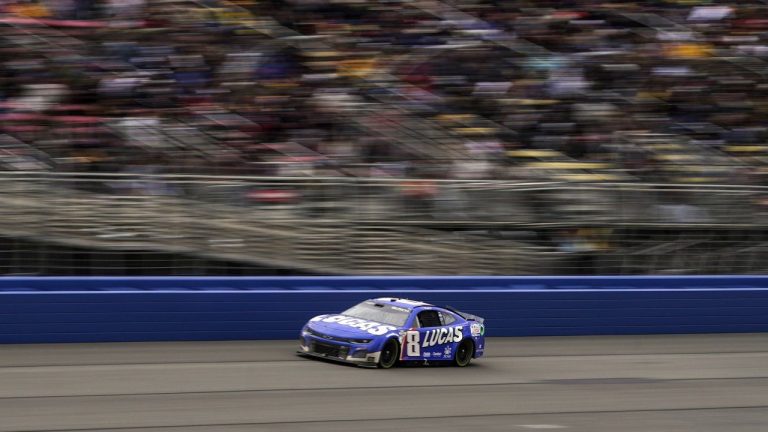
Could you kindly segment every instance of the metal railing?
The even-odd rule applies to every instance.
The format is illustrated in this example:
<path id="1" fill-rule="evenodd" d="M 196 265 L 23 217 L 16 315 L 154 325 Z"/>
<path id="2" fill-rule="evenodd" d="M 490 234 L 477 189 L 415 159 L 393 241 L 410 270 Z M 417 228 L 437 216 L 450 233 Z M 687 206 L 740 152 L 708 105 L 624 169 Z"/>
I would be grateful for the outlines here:
<path id="1" fill-rule="evenodd" d="M 713 262 L 733 272 L 763 272 L 764 241 L 756 237 L 726 238 L 711 234 L 717 230 L 762 230 L 768 188 L 760 187 L 654 185 L 650 184 L 582 184 L 400 179 L 211 177 L 113 174 L 102 175 L 13 172 L 0 174 L 0 215 L 5 223 L 0 228 L 1 237 L 104 251 L 147 250 L 319 274 L 549 274 L 583 272 L 618 273 L 711 272 Z M 517 233 L 511 236 L 492 235 L 488 231 Z M 6 273 L 14 271 L 13 266 L 5 265 Z"/>

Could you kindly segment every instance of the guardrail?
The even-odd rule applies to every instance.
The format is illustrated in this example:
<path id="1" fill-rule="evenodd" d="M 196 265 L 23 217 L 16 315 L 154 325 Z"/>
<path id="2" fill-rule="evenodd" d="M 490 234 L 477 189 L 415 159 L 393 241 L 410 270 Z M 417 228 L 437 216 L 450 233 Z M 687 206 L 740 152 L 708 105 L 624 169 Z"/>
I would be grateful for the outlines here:
<path id="1" fill-rule="evenodd" d="M 539 278 L 532 277 L 384 278 L 353 277 L 335 278 L 0 278 L 0 343 L 279 339 L 293 339 L 308 319 L 317 314 L 338 312 L 365 298 L 400 296 L 456 307 L 486 318 L 489 336 L 768 332 L 768 277 L 573 277 Z"/>

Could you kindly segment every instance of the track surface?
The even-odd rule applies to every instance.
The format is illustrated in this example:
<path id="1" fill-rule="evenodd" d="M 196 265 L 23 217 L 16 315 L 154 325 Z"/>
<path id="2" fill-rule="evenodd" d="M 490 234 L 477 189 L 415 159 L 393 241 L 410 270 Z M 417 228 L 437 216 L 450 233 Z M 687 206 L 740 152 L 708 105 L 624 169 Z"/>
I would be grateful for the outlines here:
<path id="1" fill-rule="evenodd" d="M 729 335 L 538 338 L 488 338 L 488 356 L 463 369 L 448 367 L 411 367 L 389 370 L 371 370 L 294 357 L 294 341 L 25 345 L 0 345 L 0 431 L 105 431 L 138 432 L 219 431 L 223 432 L 258 431 L 454 431 L 463 430 L 496 431 L 558 430 L 565 432 L 756 432 L 768 429 L 768 334 L 735 334 Z"/>

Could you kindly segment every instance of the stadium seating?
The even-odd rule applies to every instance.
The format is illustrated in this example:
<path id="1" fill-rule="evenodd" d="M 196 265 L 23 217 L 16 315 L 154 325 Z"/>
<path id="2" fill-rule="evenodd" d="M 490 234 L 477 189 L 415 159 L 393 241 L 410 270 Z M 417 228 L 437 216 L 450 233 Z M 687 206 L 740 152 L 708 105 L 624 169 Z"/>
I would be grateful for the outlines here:
<path id="1" fill-rule="evenodd" d="M 638 1 L 601 2 L 491 1 L 461 2 L 298 1 L 148 0 L 119 6 L 95 1 L 62 2 L 42 1 L 5 1 L 0 8 L 0 36 L 4 61 L 0 62 L 1 169 L 32 171 L 141 172 L 274 175 L 409 176 L 554 180 L 569 182 L 649 181 L 674 183 L 763 182 L 766 130 L 761 120 L 766 108 L 766 46 L 761 43 L 766 5 L 757 1 L 723 2 L 712 8 L 706 2 Z"/>

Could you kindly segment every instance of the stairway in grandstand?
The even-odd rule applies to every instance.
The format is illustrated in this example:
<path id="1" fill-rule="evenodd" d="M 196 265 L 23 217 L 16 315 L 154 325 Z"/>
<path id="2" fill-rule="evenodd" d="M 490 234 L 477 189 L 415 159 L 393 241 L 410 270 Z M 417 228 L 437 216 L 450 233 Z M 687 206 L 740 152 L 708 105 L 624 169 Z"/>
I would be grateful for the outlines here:
<path id="1" fill-rule="evenodd" d="M 404 110 L 394 107 L 387 107 L 386 114 L 382 115 L 381 111 L 368 113 L 357 113 L 347 116 L 348 120 L 370 134 L 384 138 L 397 144 L 400 149 L 420 159 L 435 160 L 470 160 L 472 156 L 467 150 L 462 141 L 431 121 L 410 115 Z"/>
<path id="2" fill-rule="evenodd" d="M 623 148 L 634 148 L 648 155 L 660 172 L 664 174 L 666 182 L 680 184 L 693 183 L 704 184 L 727 184 L 730 175 L 740 167 L 746 166 L 743 162 L 716 149 L 696 142 L 684 135 L 660 133 L 621 133 L 614 146 L 617 151 Z M 694 125 L 687 125 L 688 128 L 694 128 Z"/>

